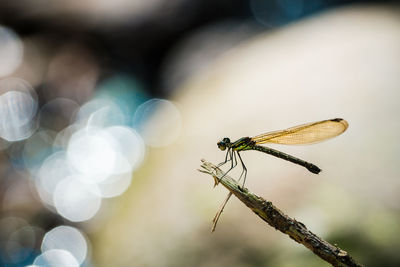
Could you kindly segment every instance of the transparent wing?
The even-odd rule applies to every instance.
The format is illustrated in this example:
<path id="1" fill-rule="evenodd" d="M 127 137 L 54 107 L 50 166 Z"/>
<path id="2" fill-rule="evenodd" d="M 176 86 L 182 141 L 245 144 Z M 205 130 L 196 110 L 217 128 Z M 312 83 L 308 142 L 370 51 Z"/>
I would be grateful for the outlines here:
<path id="1" fill-rule="evenodd" d="M 348 128 L 348 124 L 345 120 L 338 118 L 335 119 L 327 120 L 311 123 L 309 123 L 289 128 L 285 130 L 276 131 L 263 134 L 250 138 L 257 144 L 271 143 L 291 145 L 302 144 L 310 144 L 322 141 L 336 136 L 344 132 Z"/>

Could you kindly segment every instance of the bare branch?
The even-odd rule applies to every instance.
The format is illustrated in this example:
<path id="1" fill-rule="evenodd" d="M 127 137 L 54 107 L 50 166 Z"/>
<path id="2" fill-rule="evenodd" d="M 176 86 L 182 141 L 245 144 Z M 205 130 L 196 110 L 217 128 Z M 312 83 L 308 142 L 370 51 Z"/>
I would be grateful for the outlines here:
<path id="1" fill-rule="evenodd" d="M 289 235 L 290 238 L 303 245 L 324 260 L 335 266 L 363 266 L 358 263 L 345 251 L 329 243 L 308 230 L 304 224 L 286 215 L 270 202 L 252 193 L 247 188 L 241 188 L 237 181 L 226 175 L 221 170 L 211 163 L 202 159 L 201 172 L 209 174 L 213 177 L 215 182 L 219 182 L 225 187 L 263 220 L 271 226 L 285 234 Z M 221 208 L 220 211 L 213 220 L 216 220 L 222 212 Z M 229 198 L 229 196 L 224 203 L 225 205 Z"/>

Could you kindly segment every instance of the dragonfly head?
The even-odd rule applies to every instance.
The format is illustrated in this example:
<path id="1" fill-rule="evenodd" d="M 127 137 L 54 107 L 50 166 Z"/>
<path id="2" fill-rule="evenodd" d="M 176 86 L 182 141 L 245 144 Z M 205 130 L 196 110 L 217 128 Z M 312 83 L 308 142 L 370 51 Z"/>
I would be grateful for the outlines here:
<path id="1" fill-rule="evenodd" d="M 224 139 L 217 143 L 218 148 L 223 151 L 228 147 L 229 147 L 230 143 L 230 139 L 225 137 Z"/>

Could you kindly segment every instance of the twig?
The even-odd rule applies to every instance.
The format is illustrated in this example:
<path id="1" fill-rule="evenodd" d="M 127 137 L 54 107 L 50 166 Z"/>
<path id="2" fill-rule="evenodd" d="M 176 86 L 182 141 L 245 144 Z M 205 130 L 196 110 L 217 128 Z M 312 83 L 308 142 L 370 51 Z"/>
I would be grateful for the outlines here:
<path id="1" fill-rule="evenodd" d="M 221 179 L 220 183 L 225 187 L 256 214 L 271 226 L 285 234 L 289 235 L 290 238 L 303 245 L 324 260 L 335 266 L 363 266 L 358 263 L 345 251 L 329 243 L 308 230 L 304 224 L 286 215 L 272 204 L 272 203 L 250 192 L 248 189 L 240 187 L 237 181 L 226 175 L 223 178 L 224 172 L 211 163 L 202 159 L 201 172 L 212 175 L 215 181 Z"/>
<path id="2" fill-rule="evenodd" d="M 214 232 L 216 228 L 216 226 L 218 222 L 219 218 L 222 213 L 225 206 L 232 195 L 232 192 L 229 192 L 226 198 L 222 204 L 220 208 L 215 216 L 213 220 L 213 224 L 212 229 L 211 231 Z"/>

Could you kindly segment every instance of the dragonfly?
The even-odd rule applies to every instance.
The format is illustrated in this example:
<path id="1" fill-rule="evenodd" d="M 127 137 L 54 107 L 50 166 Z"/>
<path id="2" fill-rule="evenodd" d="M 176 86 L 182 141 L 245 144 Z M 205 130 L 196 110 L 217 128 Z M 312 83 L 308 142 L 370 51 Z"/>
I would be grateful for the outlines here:
<path id="1" fill-rule="evenodd" d="M 348 123 L 346 120 L 339 118 L 333 118 L 335 119 L 326 120 L 299 125 L 283 130 L 275 131 L 262 134 L 252 137 L 243 137 L 233 142 L 231 142 L 229 138 L 226 137 L 217 143 L 218 148 L 223 151 L 227 149 L 225 160 L 217 165 L 217 168 L 231 161 L 231 167 L 223 176 L 218 179 L 219 181 L 230 171 L 238 165 L 237 157 L 238 157 L 242 166 L 242 171 L 238 181 L 240 181 L 243 175 L 243 187 L 245 183 L 247 174 L 247 169 L 242 159 L 240 152 L 251 150 L 259 151 L 282 159 L 304 167 L 312 173 L 317 174 L 322 170 L 320 168 L 313 164 L 285 153 L 265 146 L 260 145 L 269 143 L 274 144 L 292 145 L 311 144 L 323 141 L 332 138 L 341 134 L 348 128 Z"/>

